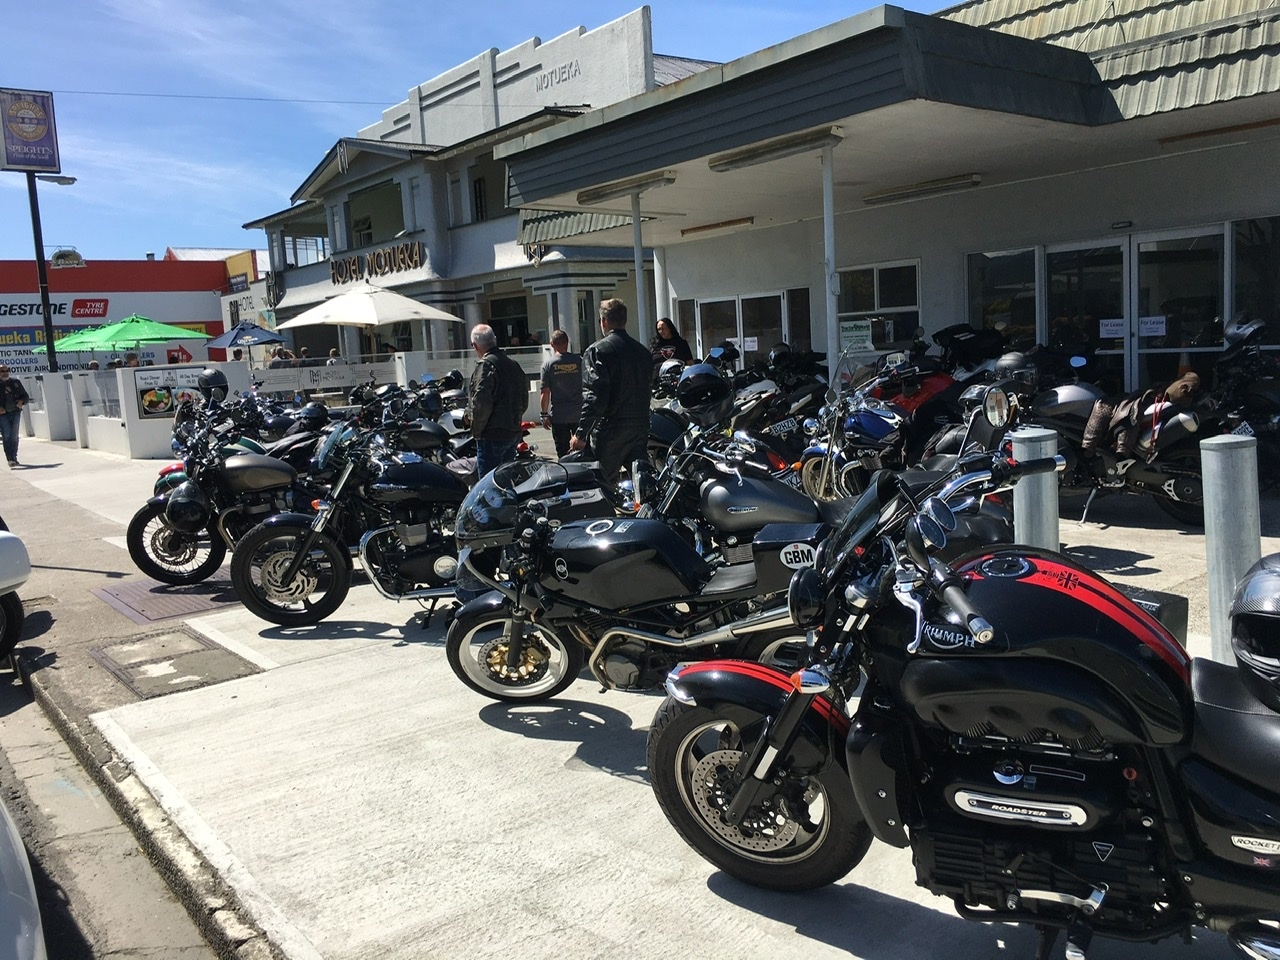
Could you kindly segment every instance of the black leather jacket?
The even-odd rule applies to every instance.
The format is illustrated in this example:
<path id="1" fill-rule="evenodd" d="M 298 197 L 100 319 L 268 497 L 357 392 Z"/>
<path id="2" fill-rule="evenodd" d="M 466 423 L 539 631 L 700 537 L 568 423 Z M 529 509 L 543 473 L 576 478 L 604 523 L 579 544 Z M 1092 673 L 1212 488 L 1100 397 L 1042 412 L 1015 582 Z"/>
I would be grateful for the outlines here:
<path id="1" fill-rule="evenodd" d="M 584 351 L 582 368 L 583 400 L 578 434 L 585 437 L 607 424 L 632 424 L 649 421 L 653 359 L 647 347 L 629 336 L 624 329 L 614 329 Z"/>
<path id="2" fill-rule="evenodd" d="M 529 379 L 519 363 L 496 347 L 483 356 L 473 371 L 470 384 L 468 413 L 472 436 L 488 440 L 506 440 L 517 439 L 522 435 L 521 423 L 529 401 Z"/>

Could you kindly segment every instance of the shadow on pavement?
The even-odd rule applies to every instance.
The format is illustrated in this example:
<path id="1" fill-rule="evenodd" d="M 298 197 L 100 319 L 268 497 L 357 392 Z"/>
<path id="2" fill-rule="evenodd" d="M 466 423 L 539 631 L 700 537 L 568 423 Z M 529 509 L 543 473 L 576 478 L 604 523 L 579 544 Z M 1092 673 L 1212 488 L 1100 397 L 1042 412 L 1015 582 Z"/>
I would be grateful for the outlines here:
<path id="1" fill-rule="evenodd" d="M 23 642 L 31 640 L 41 636 L 46 633 L 52 628 L 54 621 L 52 614 L 46 609 L 38 609 L 27 613 L 24 618 L 23 628 L 21 636 Z"/>
<path id="2" fill-rule="evenodd" d="M 1144 561 L 1153 559 L 1152 555 L 1134 551 L 1110 548 L 1087 544 L 1068 547 L 1064 552 L 1065 555 L 1094 571 L 1104 574 L 1136 576 L 1160 573 L 1156 567 L 1142 565 Z"/>
<path id="3" fill-rule="evenodd" d="M 561 699 L 547 702 L 523 704 L 495 703 L 481 709 L 478 715 L 481 721 L 496 729 L 539 739 L 579 743 L 574 755 L 565 765 L 570 766 L 580 763 L 624 779 L 647 783 L 647 768 L 644 763 L 647 728 L 634 729 L 631 717 L 621 711 L 599 704 Z"/>
<path id="4" fill-rule="evenodd" d="M 293 627 L 275 626 L 259 631 L 259 636 L 270 639 L 283 640 L 305 640 L 322 639 L 327 640 L 361 638 L 373 640 L 385 640 L 384 632 L 393 629 L 393 624 L 377 621 L 355 621 L 325 620 L 320 623 L 310 626 Z"/>

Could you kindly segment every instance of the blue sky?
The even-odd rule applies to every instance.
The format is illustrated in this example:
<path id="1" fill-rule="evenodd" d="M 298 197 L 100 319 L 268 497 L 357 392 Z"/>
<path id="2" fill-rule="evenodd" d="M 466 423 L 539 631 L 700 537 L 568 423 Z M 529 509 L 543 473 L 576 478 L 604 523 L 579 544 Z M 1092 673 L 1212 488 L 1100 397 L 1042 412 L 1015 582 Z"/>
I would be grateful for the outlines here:
<path id="1" fill-rule="evenodd" d="M 289 206 L 289 197 L 340 136 L 353 136 L 419 84 L 491 47 L 506 49 L 535 36 L 548 40 L 580 25 L 595 28 L 639 7 L 637 0 L 546 0 L 536 3 L 489 0 L 467 3 L 360 4 L 339 0 L 76 0 L 56 6 L 0 0 L 7 41 L 0 62 L 0 87 L 53 91 L 63 172 L 79 179 L 71 187 L 40 183 L 39 198 L 46 255 L 59 246 L 73 246 L 87 259 L 135 259 L 173 247 L 265 248 L 264 232 L 242 230 L 241 224 Z M 655 0 L 651 4 L 655 52 L 726 62 L 869 8 L 871 3 Z M 2 170 L 0 177 L 0 260 L 35 258 L 25 175 Z M 907 0 L 896 5 L 928 14 L 952 5 L 942 0 Z"/>

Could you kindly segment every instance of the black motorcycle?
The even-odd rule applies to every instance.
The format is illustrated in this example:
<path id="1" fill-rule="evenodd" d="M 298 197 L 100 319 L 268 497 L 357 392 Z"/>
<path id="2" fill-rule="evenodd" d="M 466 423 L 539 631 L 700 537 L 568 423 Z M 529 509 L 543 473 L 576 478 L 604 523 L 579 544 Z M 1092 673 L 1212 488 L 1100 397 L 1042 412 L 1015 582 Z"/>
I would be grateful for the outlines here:
<path id="1" fill-rule="evenodd" d="M 565 521 L 554 513 L 571 482 L 560 465 L 539 462 L 504 466 L 476 486 L 460 508 L 456 531 L 466 569 L 493 589 L 457 610 L 446 640 L 447 657 L 456 675 L 472 689 L 497 700 L 549 699 L 570 685 L 587 659 L 592 673 L 605 688 L 638 690 L 655 689 L 678 661 L 728 656 L 771 662 L 795 663 L 800 638 L 785 606 L 785 589 L 794 571 L 814 564 L 822 541 L 850 508 L 852 500 L 819 505 L 752 465 L 742 439 L 723 437 L 711 422 L 696 431 L 651 485 L 639 483 L 642 507 L 636 518 Z M 982 501 L 973 500 L 954 543 L 972 546 L 1010 540 L 1010 522 L 978 513 Z M 935 483 L 935 475 L 917 471 L 904 483 L 919 488 Z"/>
<path id="2" fill-rule="evenodd" d="M 648 738 L 648 771 L 660 806 L 686 842 L 727 874 L 773 890 L 803 890 L 834 882 L 859 864 L 874 839 L 910 850 L 919 885 L 951 901 L 966 919 L 1034 925 L 1041 933 L 1040 960 L 1065 930 L 1068 957 L 1084 958 L 1092 935 L 1149 943 L 1203 926 L 1226 932 L 1241 957 L 1280 957 L 1280 928 L 1259 921 L 1280 917 L 1280 777 L 1269 760 L 1280 735 L 1280 557 L 1264 559 L 1238 587 L 1233 630 L 1239 668 L 1189 657 L 1169 631 L 1099 576 L 1053 552 L 1013 546 L 977 552 L 951 566 L 937 559 L 956 496 L 982 495 L 1061 464 L 1061 458 L 1017 463 L 998 457 L 965 460 L 956 475 L 923 500 L 908 494 L 890 474 L 880 474 L 823 549 L 814 569 L 799 571 L 789 586 L 788 605 L 798 629 L 808 630 L 808 665 L 791 675 L 757 664 L 723 661 L 688 665 L 672 673 Z"/>
<path id="3" fill-rule="evenodd" d="M 318 493 L 316 484 L 301 475 L 297 465 L 309 460 L 321 434 L 319 428 L 277 441 L 273 448 L 280 456 L 251 452 L 242 442 L 235 419 L 223 416 L 224 409 L 215 406 L 201 411 L 184 404 L 175 423 L 174 448 L 183 458 L 160 469 L 151 498 L 133 515 L 125 535 L 131 559 L 146 576 L 170 585 L 188 585 L 204 581 L 221 567 L 228 549 L 264 518 L 275 513 L 303 510 Z"/>
<path id="4" fill-rule="evenodd" d="M 436 459 L 447 440 L 447 432 L 435 422 L 420 419 L 415 395 L 387 384 L 367 398 L 359 414 L 328 437 L 316 455 L 315 470 L 336 476 L 328 493 L 316 503 L 314 515 L 288 511 L 268 518 L 237 541 L 231 564 L 231 582 L 244 605 L 258 617 L 285 626 L 314 625 L 337 611 L 349 591 L 353 565 L 347 542 L 357 542 L 360 561 L 378 592 L 391 599 L 431 602 L 452 597 L 458 562 L 451 529 L 453 518 L 468 487 Z"/>
<path id="5" fill-rule="evenodd" d="M 1219 418 L 1218 425 L 1222 432 L 1256 437 L 1260 484 L 1265 487 L 1280 482 L 1280 366 L 1275 353 L 1262 351 L 1266 325 L 1260 320 L 1249 320 L 1241 315 L 1228 322 L 1223 331 L 1225 351 L 1214 363 L 1209 396 Z"/>

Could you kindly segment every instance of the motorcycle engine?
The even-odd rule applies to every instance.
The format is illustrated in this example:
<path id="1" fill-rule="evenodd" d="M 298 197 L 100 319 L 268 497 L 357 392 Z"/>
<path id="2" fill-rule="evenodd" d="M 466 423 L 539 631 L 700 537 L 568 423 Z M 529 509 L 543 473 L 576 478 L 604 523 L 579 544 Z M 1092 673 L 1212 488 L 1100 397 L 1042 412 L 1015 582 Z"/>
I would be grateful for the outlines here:
<path id="1" fill-rule="evenodd" d="M 1099 890 L 1104 893 L 1094 918 L 1100 927 L 1111 923 L 1126 927 L 1139 918 L 1150 918 L 1157 904 L 1170 902 L 1172 886 L 1167 880 L 1163 847 L 1152 828 L 1153 814 L 1141 808 L 1142 793 L 1138 770 L 1109 754 L 1084 757 L 1063 752 L 1001 751 L 980 750 L 968 755 L 951 755 L 935 768 L 924 824 L 911 829 L 918 884 L 963 904 L 1001 912 L 1059 917 Z"/>
<path id="2" fill-rule="evenodd" d="M 417 511 L 405 511 L 404 515 L 396 517 L 392 530 L 371 539 L 368 545 L 368 556 L 380 581 L 391 593 L 404 593 L 416 588 L 443 587 L 453 582 L 458 571 L 457 550 L 453 539 L 441 534 L 439 520 Z"/>
<path id="3" fill-rule="evenodd" d="M 660 686 L 676 663 L 678 658 L 670 651 L 647 644 L 639 640 L 621 638 L 609 643 L 606 649 L 598 654 L 603 671 L 612 686 L 618 689 L 629 690 L 653 689 Z"/>

